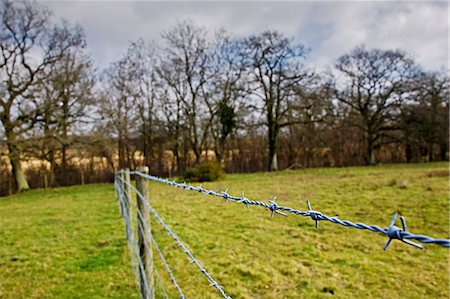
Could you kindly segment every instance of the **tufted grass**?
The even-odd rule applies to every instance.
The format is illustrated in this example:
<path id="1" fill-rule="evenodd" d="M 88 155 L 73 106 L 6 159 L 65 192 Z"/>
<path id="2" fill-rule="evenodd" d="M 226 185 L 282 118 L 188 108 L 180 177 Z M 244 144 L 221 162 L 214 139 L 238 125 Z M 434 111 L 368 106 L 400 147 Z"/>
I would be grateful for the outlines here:
<path id="1" fill-rule="evenodd" d="M 233 298 L 443 298 L 449 297 L 449 250 L 435 245 L 426 245 L 423 251 L 394 240 L 386 253 L 382 250 L 387 239 L 382 235 L 322 222 L 317 231 L 310 219 L 298 216 L 285 217 L 277 215 L 270 219 L 268 210 L 257 207 L 250 208 L 216 198 L 155 183 L 150 183 L 152 204 L 170 227 L 175 231 L 207 269 Z M 124 235 L 124 227 L 119 214 L 112 185 L 91 185 L 48 190 L 37 190 L 0 199 L 0 298 L 138 298 Z M 387 227 L 394 211 L 399 210 L 406 218 L 410 232 L 444 238 L 449 238 L 449 184 L 448 163 L 394 165 L 332 169 L 312 169 L 266 173 L 228 175 L 225 180 L 202 185 L 213 190 L 229 188 L 229 194 L 239 195 L 243 189 L 247 198 L 266 201 L 276 196 L 279 204 L 305 210 L 307 198 L 311 201 L 313 209 L 348 220 Z M 168 236 L 152 221 L 154 234 L 184 291 L 188 298 L 218 298 L 217 293 Z M 171 298 L 176 298 L 176 294 L 157 259 L 157 266 Z"/>

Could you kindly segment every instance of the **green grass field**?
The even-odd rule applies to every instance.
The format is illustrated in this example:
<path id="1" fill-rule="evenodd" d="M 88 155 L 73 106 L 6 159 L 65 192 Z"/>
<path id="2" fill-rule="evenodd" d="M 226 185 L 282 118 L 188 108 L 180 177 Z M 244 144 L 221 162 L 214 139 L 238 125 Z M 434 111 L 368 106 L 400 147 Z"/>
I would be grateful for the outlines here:
<path id="1" fill-rule="evenodd" d="M 316 231 L 312 219 L 292 215 L 285 217 L 277 215 L 270 219 L 268 210 L 256 207 L 246 209 L 243 205 L 151 182 L 151 202 L 166 222 L 179 236 L 212 275 L 232 298 L 449 298 L 449 250 L 435 245 L 426 245 L 423 251 L 394 240 L 387 252 L 382 251 L 387 238 L 383 235 L 322 222 Z M 0 298 L 138 298 L 136 286 L 125 239 L 124 228 L 112 185 L 89 185 L 49 190 L 37 190 L 0 199 Z M 247 198 L 266 201 L 277 195 L 277 203 L 306 211 L 306 199 L 311 200 L 312 208 L 330 215 L 338 215 L 343 219 L 386 227 L 396 209 L 406 217 L 409 231 L 441 238 L 449 238 L 449 183 L 448 164 L 444 163 L 415 165 L 392 165 L 367 168 L 315 169 L 253 174 L 228 175 L 226 179 L 219 182 L 205 183 L 203 187 L 215 190 L 229 188 L 229 194 L 239 195 L 243 189 Z M 187 298 L 220 298 L 216 291 L 161 228 L 153 224 L 154 234 Z M 171 298 L 176 298 L 176 293 L 158 261 L 157 266 Z"/>

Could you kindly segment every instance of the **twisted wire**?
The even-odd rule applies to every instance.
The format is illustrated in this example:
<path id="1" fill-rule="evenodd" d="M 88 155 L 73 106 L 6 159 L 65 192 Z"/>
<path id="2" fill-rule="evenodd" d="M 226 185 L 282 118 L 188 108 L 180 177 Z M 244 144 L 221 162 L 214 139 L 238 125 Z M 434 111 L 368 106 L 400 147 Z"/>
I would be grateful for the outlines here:
<path id="1" fill-rule="evenodd" d="M 138 189 L 125 180 L 117 176 L 116 177 L 117 179 L 131 188 L 142 201 L 158 221 L 164 229 L 175 241 L 182 249 L 191 260 L 200 270 L 202 274 L 206 277 L 210 284 L 212 286 L 218 290 L 222 297 L 228 299 L 232 298 L 226 294 L 223 288 L 206 270 L 179 238 L 167 225 L 162 218 L 156 211 L 149 203 L 147 199 L 140 193 Z"/>
<path id="2" fill-rule="evenodd" d="M 405 239 L 413 239 L 423 243 L 432 244 L 436 244 L 448 248 L 450 247 L 450 239 L 439 239 L 424 235 L 419 235 L 409 232 L 405 229 L 401 229 L 391 224 L 390 227 L 382 228 L 376 225 L 368 225 L 364 223 L 354 223 L 348 220 L 342 220 L 335 216 L 331 217 L 321 212 L 312 210 L 308 201 L 308 211 L 303 211 L 288 207 L 279 205 L 275 202 L 276 198 L 275 197 L 267 203 L 260 201 L 251 200 L 245 197 L 243 192 L 240 198 L 238 197 L 229 195 L 227 191 L 219 192 L 202 188 L 202 186 L 195 187 L 185 183 L 179 183 L 175 181 L 166 179 L 136 171 L 129 171 L 129 173 L 145 178 L 149 180 L 180 188 L 197 192 L 204 194 L 222 198 L 226 200 L 243 204 L 247 206 L 257 206 L 265 208 L 270 211 L 272 216 L 276 213 L 284 216 L 288 215 L 282 212 L 282 211 L 301 216 L 309 217 L 316 222 L 316 229 L 318 226 L 318 221 L 326 221 L 348 227 L 380 233 L 388 236 L 389 240 L 396 239 L 400 240 L 411 245 L 410 243 L 405 241 Z"/>
<path id="3" fill-rule="evenodd" d="M 179 297 L 183 299 L 185 298 L 185 297 L 173 274 L 173 273 L 168 265 L 168 264 L 162 252 L 153 236 L 154 235 L 150 235 L 151 240 L 157 252 L 171 279 L 179 294 Z"/>

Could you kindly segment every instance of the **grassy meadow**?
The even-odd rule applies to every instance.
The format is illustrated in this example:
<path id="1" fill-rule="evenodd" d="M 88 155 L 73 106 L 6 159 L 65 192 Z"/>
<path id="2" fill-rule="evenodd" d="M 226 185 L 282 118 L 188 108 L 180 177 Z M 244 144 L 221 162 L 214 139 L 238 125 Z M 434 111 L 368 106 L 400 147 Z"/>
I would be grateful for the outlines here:
<path id="1" fill-rule="evenodd" d="M 421 250 L 394 240 L 387 251 L 382 251 L 387 238 L 383 235 L 321 222 L 317 231 L 311 218 L 291 215 L 287 217 L 276 215 L 271 219 L 269 211 L 259 207 L 248 207 L 216 198 L 151 182 L 151 203 L 159 213 L 231 297 L 236 298 L 449 298 L 449 249 L 424 244 L 425 249 Z M 0 199 L 0 298 L 138 298 L 135 281 L 113 185 L 101 184 L 46 190 L 36 190 Z M 278 204 L 306 210 L 306 200 L 310 200 L 313 209 L 355 222 L 388 226 L 394 211 L 399 210 L 406 218 L 409 232 L 441 238 L 449 238 L 449 165 L 445 163 L 329 169 L 311 169 L 264 173 L 228 175 L 226 179 L 212 183 L 204 183 L 203 187 L 215 190 L 229 188 L 230 195 L 240 195 L 242 190 L 249 199 L 266 201 L 277 195 Z M 187 298 L 219 298 L 217 291 L 211 286 L 169 236 L 153 221 L 154 234 Z M 176 298 L 176 293 L 158 260 L 156 264 L 170 298 Z"/>

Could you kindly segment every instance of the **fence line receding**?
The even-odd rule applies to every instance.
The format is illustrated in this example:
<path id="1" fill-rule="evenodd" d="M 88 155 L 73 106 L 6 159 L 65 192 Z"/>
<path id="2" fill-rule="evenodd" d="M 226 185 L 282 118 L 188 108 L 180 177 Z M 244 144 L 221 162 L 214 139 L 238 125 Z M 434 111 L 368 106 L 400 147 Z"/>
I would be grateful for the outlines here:
<path id="1" fill-rule="evenodd" d="M 146 299 L 153 299 L 155 295 L 154 275 L 164 297 L 167 298 L 167 293 L 154 264 L 152 250 L 155 249 L 177 293 L 179 298 L 186 298 L 159 246 L 153 236 L 148 213 L 152 215 L 156 221 L 177 244 L 200 271 L 212 287 L 214 287 L 223 298 L 231 298 L 224 289 L 195 257 L 189 249 L 169 227 L 162 218 L 152 206 L 150 201 L 147 187 L 141 187 L 147 184 L 139 183 L 140 180 L 148 180 L 204 194 L 222 198 L 228 201 L 242 204 L 246 206 L 256 206 L 268 209 L 272 218 L 276 213 L 286 217 L 290 214 L 312 218 L 317 229 L 320 221 L 328 221 L 334 224 L 383 234 L 387 236 L 388 240 L 384 247 L 385 251 L 394 239 L 415 247 L 422 249 L 422 245 L 416 243 L 410 240 L 414 240 L 428 244 L 436 244 L 446 248 L 450 247 L 450 239 L 439 239 L 424 235 L 413 234 L 407 230 L 405 218 L 401 216 L 401 228 L 395 225 L 399 212 L 394 213 L 388 227 L 384 228 L 374 225 L 369 225 L 359 222 L 355 223 L 348 220 L 342 220 L 337 216 L 329 216 L 319 211 L 313 210 L 309 201 L 307 201 L 307 210 L 303 211 L 277 204 L 276 197 L 266 202 L 251 200 L 245 197 L 243 191 L 240 197 L 232 196 L 227 193 L 228 189 L 222 192 L 205 189 L 201 185 L 197 187 L 184 183 L 180 183 L 148 174 L 148 168 L 140 171 L 130 171 L 126 170 L 117 172 L 115 178 L 115 186 L 120 210 L 125 223 L 126 236 L 130 250 L 131 258 L 141 296 Z M 137 182 L 137 188 L 130 183 L 130 175 L 135 175 Z M 136 203 L 131 195 L 131 189 L 136 195 Z"/>

